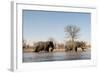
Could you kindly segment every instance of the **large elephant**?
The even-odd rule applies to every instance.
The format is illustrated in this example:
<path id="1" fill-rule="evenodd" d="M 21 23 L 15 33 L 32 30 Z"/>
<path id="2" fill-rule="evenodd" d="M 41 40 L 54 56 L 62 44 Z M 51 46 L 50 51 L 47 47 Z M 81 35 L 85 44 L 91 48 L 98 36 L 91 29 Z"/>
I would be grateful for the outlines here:
<path id="1" fill-rule="evenodd" d="M 39 41 L 41 42 L 37 42 L 35 45 L 35 46 L 34 50 L 35 48 L 34 52 L 41 52 L 39 51 L 52 52 L 54 49 L 54 43 L 51 41 L 45 41 L 47 42 Z"/>

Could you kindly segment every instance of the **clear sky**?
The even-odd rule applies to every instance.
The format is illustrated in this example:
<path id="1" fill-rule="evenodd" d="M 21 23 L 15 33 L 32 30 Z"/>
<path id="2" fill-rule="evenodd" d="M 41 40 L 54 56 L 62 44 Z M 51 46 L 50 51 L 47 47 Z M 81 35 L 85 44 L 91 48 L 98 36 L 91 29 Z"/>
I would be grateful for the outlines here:
<path id="1" fill-rule="evenodd" d="M 79 38 L 77 39 L 83 40 L 89 42 L 90 42 L 91 34 L 91 15 L 89 13 L 85 13 L 71 12 L 58 12 L 42 11 L 27 10 L 23 10 L 23 38 L 26 40 L 36 41 L 41 40 L 46 40 L 51 37 L 58 41 L 64 41 L 65 39 L 65 34 L 64 30 L 65 26 L 70 24 L 73 25 L 78 25 L 80 28 L 81 29 Z"/>

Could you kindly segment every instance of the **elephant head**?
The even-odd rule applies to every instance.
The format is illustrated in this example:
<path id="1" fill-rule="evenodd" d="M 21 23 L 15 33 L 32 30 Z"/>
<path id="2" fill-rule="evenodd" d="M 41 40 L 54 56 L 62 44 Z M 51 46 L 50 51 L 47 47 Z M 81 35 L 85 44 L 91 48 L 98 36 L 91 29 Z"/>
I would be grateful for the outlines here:
<path id="1" fill-rule="evenodd" d="M 52 52 L 53 51 L 55 47 L 53 41 L 47 41 L 48 47 L 47 49 L 49 52 L 49 48 L 51 48 L 50 52 L 51 51 Z"/>

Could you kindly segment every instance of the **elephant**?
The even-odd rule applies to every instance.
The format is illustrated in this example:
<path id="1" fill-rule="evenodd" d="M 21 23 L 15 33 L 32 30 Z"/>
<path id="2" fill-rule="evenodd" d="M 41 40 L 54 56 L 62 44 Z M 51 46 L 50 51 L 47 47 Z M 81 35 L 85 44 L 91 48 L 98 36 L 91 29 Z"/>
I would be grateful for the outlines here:
<path id="1" fill-rule="evenodd" d="M 38 52 L 42 51 L 49 52 L 53 52 L 54 48 L 54 44 L 53 41 L 49 41 L 43 42 L 44 41 L 40 41 L 35 44 L 35 48 L 34 52 Z"/>
<path id="2" fill-rule="evenodd" d="M 86 43 L 82 41 L 75 41 L 73 46 L 71 42 L 67 42 L 65 46 L 65 51 L 70 51 L 75 50 L 77 53 L 78 48 L 81 48 L 83 52 L 85 48 L 86 50 Z"/>
<path id="3" fill-rule="evenodd" d="M 81 47 L 82 51 L 86 51 L 83 49 L 86 49 L 86 43 L 82 41 L 79 42 L 80 41 L 75 42 L 76 47 L 75 45 L 75 49 L 76 53 L 79 47 L 80 49 Z"/>

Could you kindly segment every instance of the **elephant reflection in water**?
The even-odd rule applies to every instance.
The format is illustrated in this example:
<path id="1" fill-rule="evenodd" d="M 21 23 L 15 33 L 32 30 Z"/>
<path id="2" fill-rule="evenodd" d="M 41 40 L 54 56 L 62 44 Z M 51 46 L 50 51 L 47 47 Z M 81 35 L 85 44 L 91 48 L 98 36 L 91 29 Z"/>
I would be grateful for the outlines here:
<path id="1" fill-rule="evenodd" d="M 38 52 L 42 51 L 49 52 L 53 52 L 54 48 L 54 44 L 53 41 L 47 41 L 45 42 L 41 41 L 36 43 L 34 48 L 34 52 Z"/>

